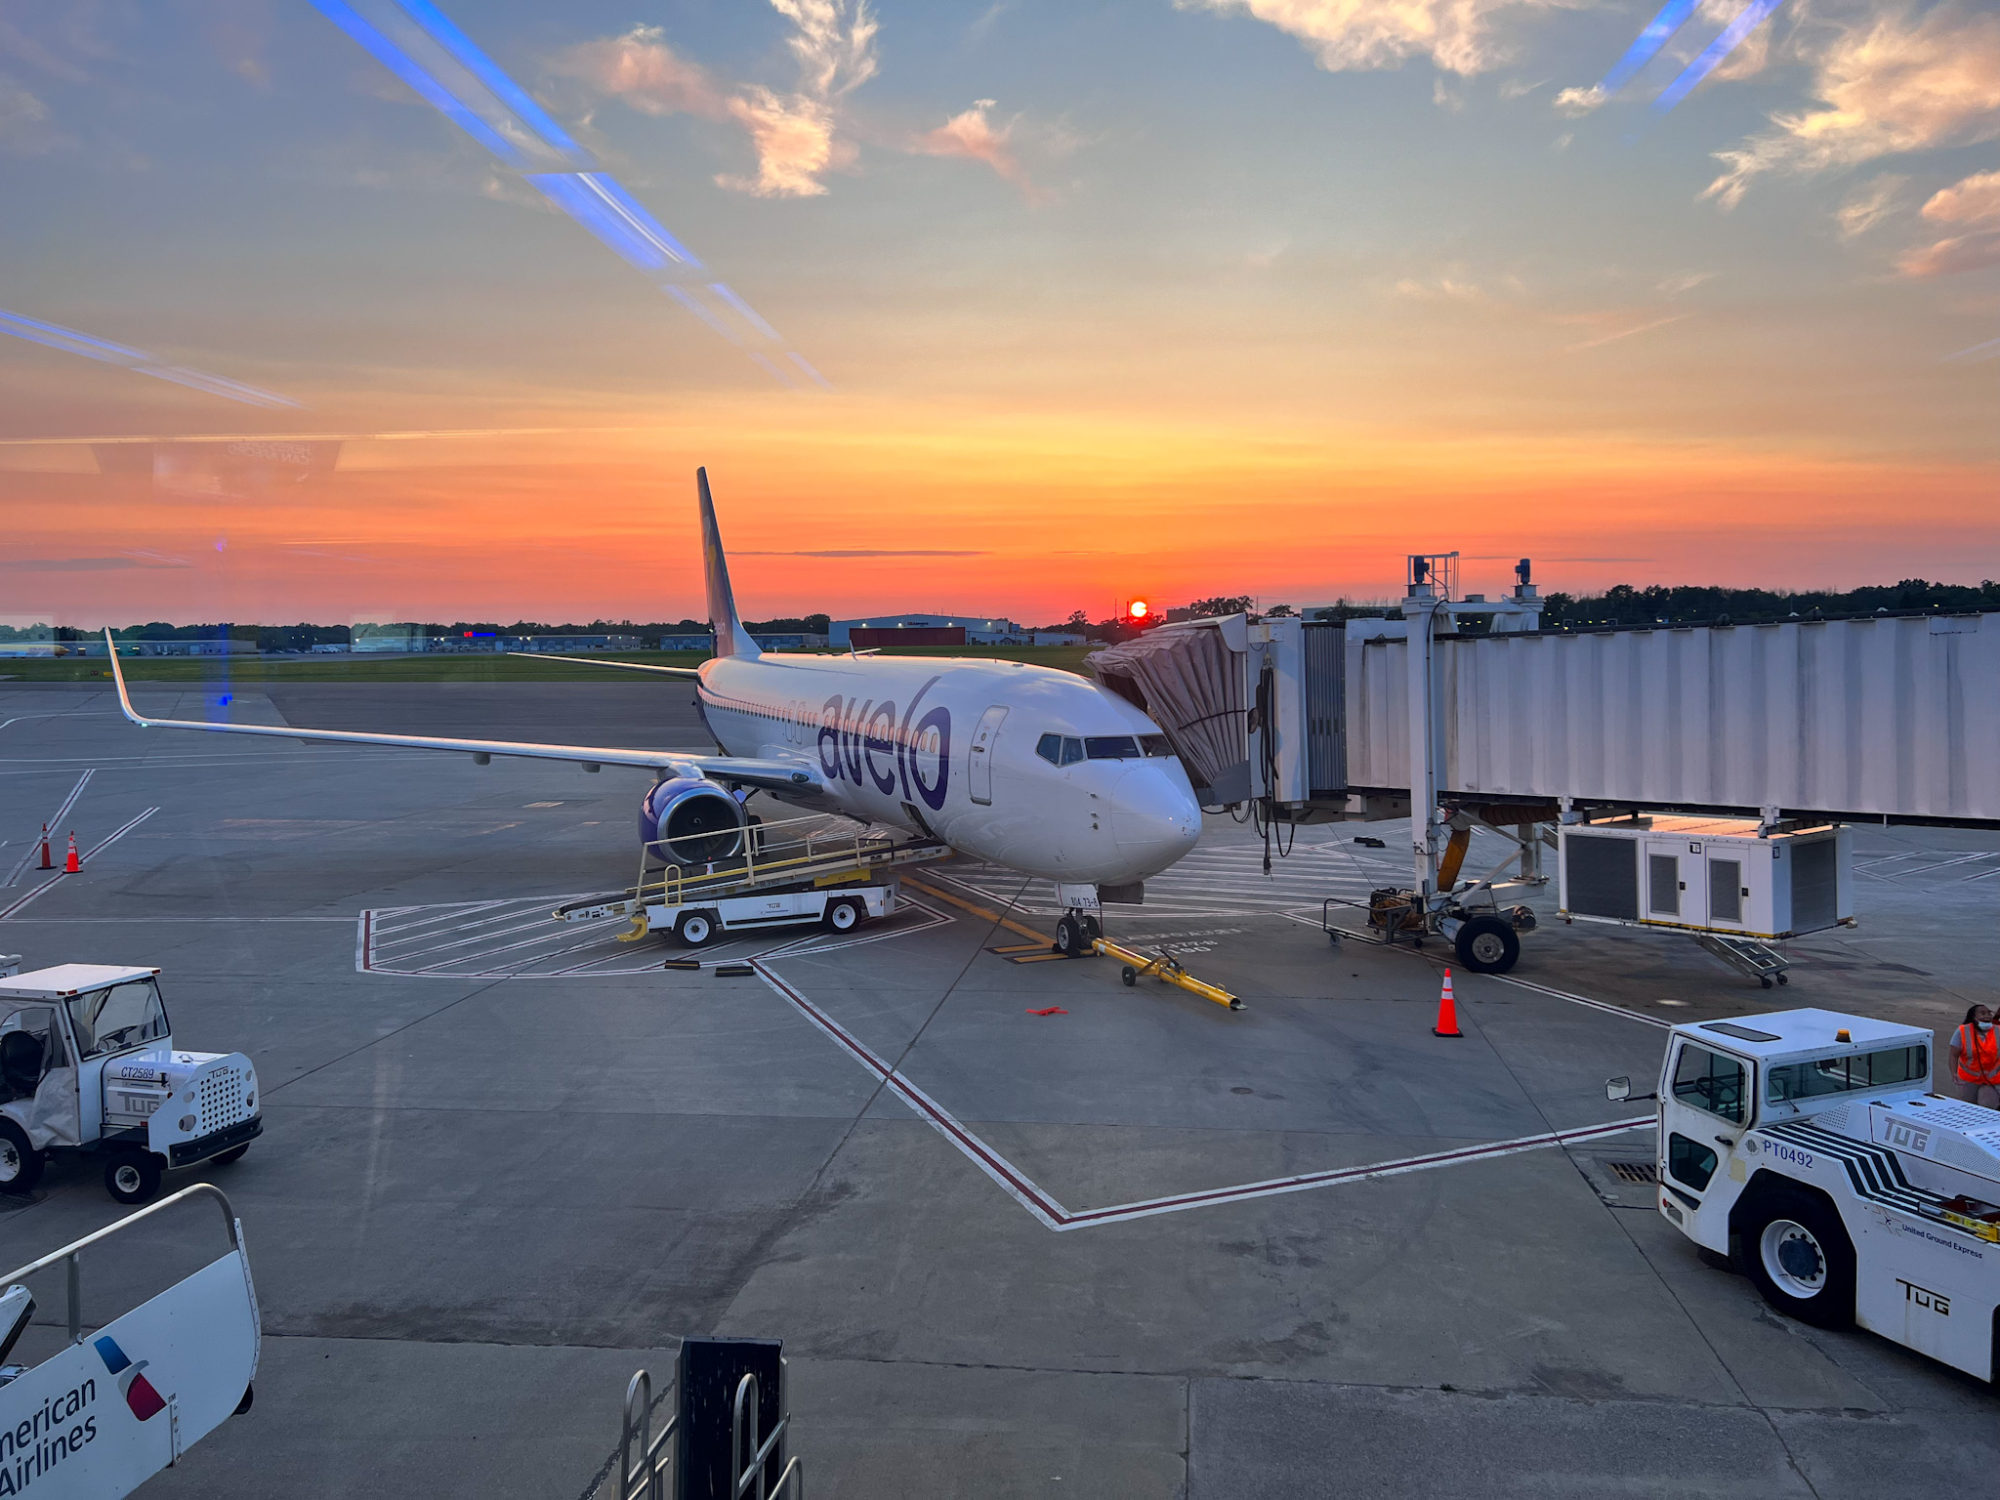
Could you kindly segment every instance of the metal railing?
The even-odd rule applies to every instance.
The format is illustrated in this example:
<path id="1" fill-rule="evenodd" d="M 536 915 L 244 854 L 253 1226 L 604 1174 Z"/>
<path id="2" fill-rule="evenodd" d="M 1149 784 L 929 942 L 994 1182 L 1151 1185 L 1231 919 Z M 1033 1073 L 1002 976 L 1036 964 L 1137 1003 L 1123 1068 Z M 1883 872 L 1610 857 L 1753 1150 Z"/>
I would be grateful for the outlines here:
<path id="1" fill-rule="evenodd" d="M 211 1183 L 196 1183 L 0 1277 L 0 1287 L 8 1286 L 61 1262 L 66 1262 L 67 1331 L 71 1345 L 82 1341 L 82 1300 L 80 1252 L 124 1232 L 148 1217 L 196 1197 L 212 1197 L 221 1212 L 229 1237 L 231 1250 L 241 1249 L 240 1225 L 225 1194 Z"/>
<path id="2" fill-rule="evenodd" d="M 628 1381 L 617 1462 L 616 1500 L 674 1500 L 679 1414 L 672 1404 L 657 1435 L 651 1429 L 655 1407 L 671 1403 L 676 1389 L 671 1381 L 658 1399 L 654 1399 L 649 1372 L 642 1368 Z M 785 1465 L 774 1485 L 765 1484 L 765 1470 L 789 1432 L 789 1412 L 783 1412 L 769 1435 L 759 1433 L 759 1383 L 755 1375 L 746 1373 L 737 1385 L 732 1415 L 731 1500 L 804 1500 L 803 1462 L 795 1455 Z"/>
<path id="3" fill-rule="evenodd" d="M 806 877 L 814 866 L 848 863 L 860 868 L 887 860 L 912 840 L 855 825 L 829 827 L 823 815 L 748 825 L 739 853 L 720 860 L 675 860 L 673 846 L 696 847 L 696 841 L 713 840 L 713 831 L 651 840 L 642 845 L 639 874 L 632 894 L 641 905 L 656 903 L 675 906 L 706 888 Z M 656 858 L 664 861 L 662 869 L 649 873 L 648 864 Z"/>
<path id="4" fill-rule="evenodd" d="M 670 1409 L 658 1437 L 652 1436 L 651 1428 L 654 1406 L 649 1373 L 643 1368 L 634 1374 L 627 1387 L 618 1464 L 617 1500 L 672 1500 L 671 1470 L 674 1460 L 678 1421 L 678 1410 Z M 637 1430 L 639 1463 L 633 1464 L 633 1442 Z M 674 1391 L 671 1381 L 659 1400 L 667 1401 Z"/>
<path id="5" fill-rule="evenodd" d="M 795 1454 L 785 1465 L 774 1486 L 767 1489 L 764 1476 L 768 1460 L 779 1449 L 789 1429 L 789 1411 L 782 1412 L 770 1434 L 760 1440 L 758 1430 L 759 1381 L 754 1373 L 746 1373 L 737 1384 L 732 1417 L 731 1465 L 735 1474 L 731 1500 L 771 1500 L 786 1493 L 788 1484 L 797 1500 L 804 1500 L 803 1459 Z M 746 1435 L 749 1445 L 746 1459 Z M 746 1405 L 748 1425 L 746 1434 Z"/>

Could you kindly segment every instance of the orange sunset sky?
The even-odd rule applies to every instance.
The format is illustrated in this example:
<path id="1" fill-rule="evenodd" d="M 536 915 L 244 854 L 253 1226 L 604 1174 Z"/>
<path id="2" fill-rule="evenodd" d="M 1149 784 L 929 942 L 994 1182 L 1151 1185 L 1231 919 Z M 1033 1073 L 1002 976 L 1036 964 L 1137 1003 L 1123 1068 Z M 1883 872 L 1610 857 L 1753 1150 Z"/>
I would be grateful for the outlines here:
<path id="1" fill-rule="evenodd" d="M 1498 590 L 1523 554 L 1546 590 L 1689 581 L 1808 587 L 2000 575 L 2000 16 L 1979 5 L 1781 4 L 1706 62 L 1743 4 L 1708 3 L 1617 81 L 1654 5 L 1513 0 L 1147 0 L 910 5 L 827 0 L 546 5 L 375 0 L 218 0 L 49 7 L 0 2 L 0 265 L 0 624 L 701 616 L 692 469 L 708 465 L 746 615 L 944 609 L 1034 622 L 1224 592 L 1298 604 L 1396 593 L 1406 552 L 1459 549 L 1467 588 Z M 338 440 L 331 471 L 229 462 L 123 440 L 263 437 L 265 455 Z"/>

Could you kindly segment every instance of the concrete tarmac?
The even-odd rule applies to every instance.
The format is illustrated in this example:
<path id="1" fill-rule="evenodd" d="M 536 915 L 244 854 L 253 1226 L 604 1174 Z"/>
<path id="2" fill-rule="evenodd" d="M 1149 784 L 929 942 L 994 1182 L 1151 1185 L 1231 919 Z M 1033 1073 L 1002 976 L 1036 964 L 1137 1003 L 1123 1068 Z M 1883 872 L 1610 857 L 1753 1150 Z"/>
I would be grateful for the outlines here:
<path id="1" fill-rule="evenodd" d="M 69 878 L 24 871 L 0 893 L 0 948 L 36 966 L 65 961 L 158 963 L 180 1043 L 252 1056 L 264 1090 L 267 1133 L 236 1166 L 168 1177 L 222 1185 L 243 1221 L 266 1329 L 257 1402 L 144 1489 L 145 1495 L 590 1494 L 616 1444 L 625 1378 L 643 1365 L 664 1381 L 683 1336 L 738 1333 L 785 1340 L 796 1443 L 814 1496 L 1883 1496 L 1987 1493 L 2000 1458 L 1990 1389 L 1866 1334 L 1814 1330 L 1770 1314 L 1745 1280 L 1705 1264 L 1614 1165 L 1651 1160 L 1645 1131 L 1573 1136 L 1644 1114 L 1603 1100 L 1605 1076 L 1656 1072 L 1666 1023 L 1810 1003 L 1950 1028 L 1973 999 L 1991 999 L 2000 837 L 1932 829 L 1857 830 L 1861 927 L 1793 944 L 1793 984 L 1767 994 L 1679 938 L 1551 923 L 1527 939 L 1517 983 L 1456 973 L 1463 1040 L 1432 1037 L 1440 954 L 1326 940 L 1318 898 L 1398 877 L 1395 826 L 1310 828 L 1267 883 L 1249 830 L 1215 819 L 1195 857 L 1111 924 L 1246 997 L 1239 1014 L 1094 962 L 1013 962 L 1026 940 L 980 916 L 1004 877 L 953 864 L 920 871 L 905 914 L 842 945 L 819 933 L 767 936 L 776 984 L 643 967 L 551 974 L 539 902 L 626 884 L 643 773 L 136 730 L 95 686 L 0 685 L 0 879 L 86 771 L 71 818 L 86 849 L 156 807 Z M 623 682 L 484 687 L 277 685 L 226 706 L 257 723 L 704 747 L 683 688 Z M 59 1163 L 25 1202 L 0 1201 L 0 1262 L 17 1265 L 121 1215 L 91 1170 Z M 199 1224 L 87 1271 L 88 1295 L 112 1310 L 197 1254 Z M 138 685 L 147 712 L 202 717 L 214 694 Z M 365 966 L 375 919 L 405 937 L 394 972 Z M 1047 928 L 1017 878 L 1022 925 Z"/>

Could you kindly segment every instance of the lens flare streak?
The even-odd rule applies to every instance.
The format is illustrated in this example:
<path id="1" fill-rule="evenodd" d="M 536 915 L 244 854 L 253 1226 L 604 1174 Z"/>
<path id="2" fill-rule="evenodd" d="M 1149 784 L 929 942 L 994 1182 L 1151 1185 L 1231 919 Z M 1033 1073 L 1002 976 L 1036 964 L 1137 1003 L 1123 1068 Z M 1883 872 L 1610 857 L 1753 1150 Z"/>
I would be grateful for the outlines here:
<path id="1" fill-rule="evenodd" d="M 821 387 L 828 383 L 792 350 L 776 329 L 724 283 L 704 281 L 702 288 L 748 329 L 747 341 L 695 289 L 679 284 L 704 272 L 703 265 L 613 176 L 597 169 L 597 162 L 538 103 L 429 0 L 364 0 L 385 22 L 377 26 L 346 0 L 312 0 L 313 5 L 430 104 L 567 215 L 718 335 L 742 349 L 753 342 L 792 359 Z M 753 360 L 787 387 L 797 384 L 768 357 Z M 428 55 L 429 67 L 402 44 L 406 40 Z"/>
<path id="2" fill-rule="evenodd" d="M 1751 32 L 1776 10 L 1783 0 L 1752 0 L 1717 37 L 1655 100 L 1652 110 L 1661 114 L 1668 112 L 1691 92 L 1745 40 Z"/>
<path id="3" fill-rule="evenodd" d="M 1695 8 L 1698 0 L 1667 0 L 1667 2 L 1598 85 L 1599 90 L 1607 98 L 1619 92 L 1661 49 L 1686 21 Z"/>
<path id="4" fill-rule="evenodd" d="M 70 329 L 0 310 L 0 332 L 64 352 L 111 364 L 243 404 L 266 408 L 299 408 L 299 401 L 240 382 L 183 367 L 163 364 L 144 351 L 99 339 Z"/>

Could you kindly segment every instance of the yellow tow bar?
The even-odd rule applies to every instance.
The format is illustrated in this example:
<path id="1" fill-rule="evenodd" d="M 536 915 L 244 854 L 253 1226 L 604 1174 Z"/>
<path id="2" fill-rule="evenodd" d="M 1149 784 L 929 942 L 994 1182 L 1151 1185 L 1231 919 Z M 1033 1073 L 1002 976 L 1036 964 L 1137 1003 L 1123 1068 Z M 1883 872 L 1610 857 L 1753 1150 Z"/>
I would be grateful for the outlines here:
<path id="1" fill-rule="evenodd" d="M 1093 942 L 1093 952 L 1117 959 L 1123 963 L 1122 980 L 1128 986 L 1134 986 L 1140 977 L 1149 975 L 1233 1010 L 1244 1009 L 1242 1000 L 1226 990 L 1193 977 L 1174 956 L 1163 954 L 1151 957 L 1120 946 L 1100 937 Z"/>

